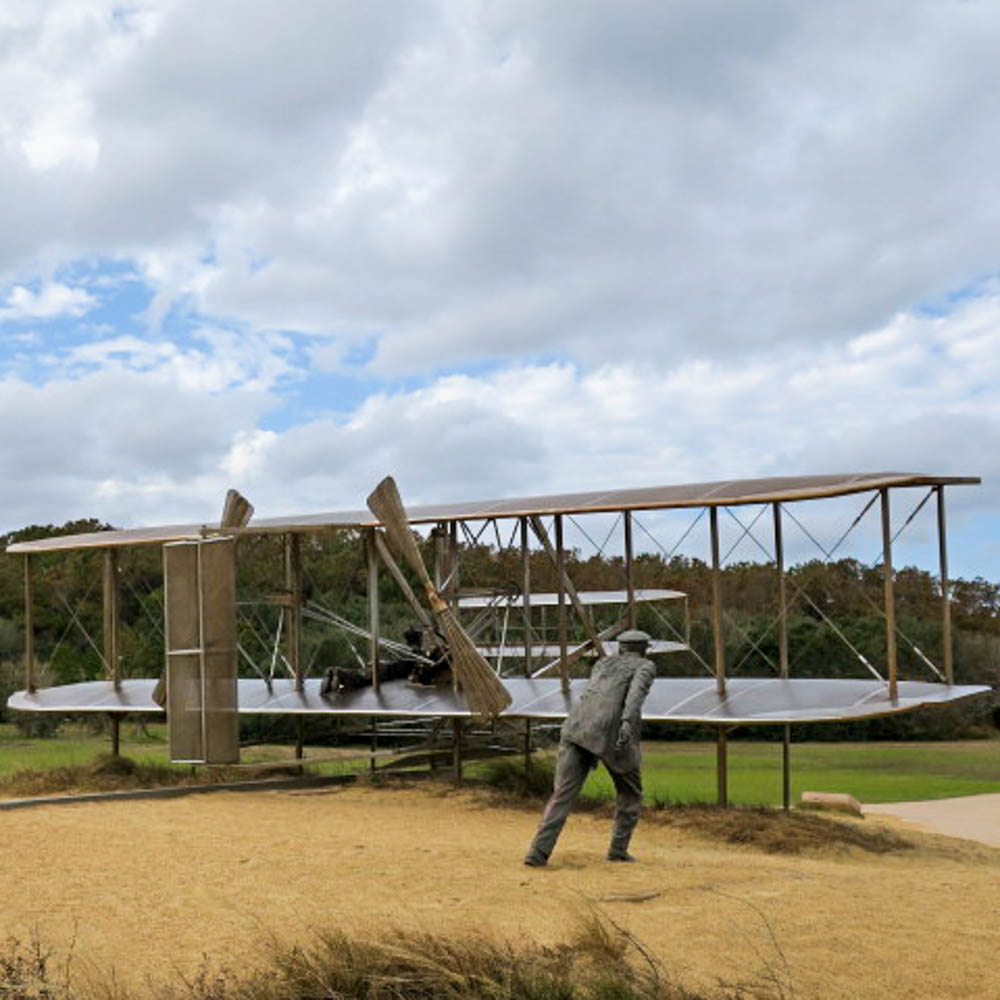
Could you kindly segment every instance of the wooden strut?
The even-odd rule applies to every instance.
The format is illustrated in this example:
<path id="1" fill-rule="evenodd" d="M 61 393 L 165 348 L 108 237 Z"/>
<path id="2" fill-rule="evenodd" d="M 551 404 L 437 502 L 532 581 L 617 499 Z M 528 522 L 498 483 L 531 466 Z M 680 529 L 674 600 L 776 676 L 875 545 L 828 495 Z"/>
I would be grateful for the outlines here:
<path id="1" fill-rule="evenodd" d="M 943 664 L 946 682 L 949 686 L 953 684 L 953 657 L 950 588 L 948 569 L 946 518 L 944 491 L 943 484 L 936 487 L 937 497 L 937 509 L 942 625 Z"/>
<path id="2" fill-rule="evenodd" d="M 380 688 L 379 653 L 380 625 L 380 615 L 378 581 L 379 562 L 375 535 L 376 529 L 370 528 L 365 533 L 365 545 L 367 561 L 367 584 L 369 631 L 369 667 L 373 688 L 377 693 Z"/>
<path id="3" fill-rule="evenodd" d="M 566 587 L 565 556 L 562 514 L 553 517 L 556 538 L 555 549 L 557 580 L 557 608 L 560 674 L 561 689 L 564 695 L 568 695 L 570 690 L 568 647 L 568 624 L 566 608 Z"/>
<path id="4" fill-rule="evenodd" d="M 720 807 L 728 807 L 728 773 L 727 730 L 723 727 L 719 727 L 717 735 L 717 802 Z"/>
<path id="5" fill-rule="evenodd" d="M 103 655 L 107 676 L 116 690 L 120 687 L 119 632 L 118 550 L 109 547 L 104 550 L 103 574 Z"/>
<path id="6" fill-rule="evenodd" d="M 290 533 L 285 536 L 284 543 L 285 575 L 285 586 L 289 599 L 282 609 L 285 620 L 286 657 L 294 675 L 294 685 L 296 693 L 303 691 L 304 673 L 302 668 L 301 647 L 302 596 L 303 586 L 300 537 L 296 534 Z"/>
<path id="7" fill-rule="evenodd" d="M 725 649 L 721 616 L 721 571 L 719 551 L 718 510 L 716 505 L 709 508 L 710 518 L 710 537 L 712 573 L 714 655 L 717 691 L 720 698 L 726 698 L 725 658 Z M 728 803 L 728 772 L 727 733 L 725 729 L 720 727 L 718 733 L 716 756 L 717 760 L 717 790 L 718 804 L 725 807 Z"/>
<path id="8" fill-rule="evenodd" d="M 522 570 L 522 598 L 525 654 L 524 663 L 524 677 L 530 677 L 533 659 L 531 651 L 534 637 L 531 622 L 531 588 L 530 551 L 528 541 L 528 527 L 527 518 L 522 516 L 519 520 Z"/>
<path id="9" fill-rule="evenodd" d="M 891 520 L 888 487 L 880 489 L 883 548 L 884 605 L 886 621 L 886 649 L 889 683 L 889 698 L 894 704 L 898 699 L 896 625 L 891 546 Z"/>
<path id="10" fill-rule="evenodd" d="M 565 592 L 569 599 L 591 642 L 600 656 L 606 655 L 600 636 L 586 612 L 571 580 L 563 567 L 561 575 Z M 560 568 L 556 553 L 539 517 L 532 514 L 529 519 L 533 532 L 543 546 L 551 562 L 559 573 Z"/>
<path id="11" fill-rule="evenodd" d="M 778 622 L 779 672 L 781 678 L 787 679 L 789 675 L 787 618 L 787 603 L 782 524 L 780 502 L 773 502 L 773 517 L 779 612 Z M 782 751 L 782 795 L 783 809 L 787 812 L 791 808 L 790 773 L 791 727 L 787 723 L 783 728 Z"/>
<path id="12" fill-rule="evenodd" d="M 720 697 L 725 697 L 726 691 L 725 662 L 725 649 L 721 616 L 721 572 L 719 552 L 718 509 L 713 505 L 710 509 L 710 536 L 712 567 L 713 616 L 712 620 L 714 644 L 714 657 L 717 691 Z"/>
<path id="13" fill-rule="evenodd" d="M 632 511 L 623 511 L 624 551 L 628 615 L 628 628 L 637 629 L 637 611 L 635 599 L 633 543 L 632 524 Z"/>
<path id="14" fill-rule="evenodd" d="M 463 720 L 459 718 L 452 718 L 453 744 L 453 779 L 456 784 L 461 784 L 463 779 Z"/>
<path id="15" fill-rule="evenodd" d="M 34 603 L 32 563 L 30 554 L 24 554 L 24 621 L 25 643 L 25 685 L 27 693 L 32 694 L 36 691 L 34 627 Z"/>
<path id="16" fill-rule="evenodd" d="M 304 687 L 304 676 L 301 653 L 302 592 L 303 577 L 302 573 L 300 536 L 294 533 L 288 533 L 284 539 L 285 584 L 288 600 L 281 611 L 286 623 L 285 632 L 286 658 L 293 671 L 294 679 L 294 690 L 301 694 Z M 295 757 L 300 760 L 304 757 L 305 733 L 305 721 L 301 714 L 296 721 L 296 734 Z"/>
<path id="17" fill-rule="evenodd" d="M 400 588 L 405 598 L 423 626 L 428 629 L 433 629 L 432 620 L 420 603 L 405 576 L 386 545 L 383 532 L 375 530 L 375 544 L 379 558 L 384 566 L 389 570 L 390 574 Z"/>
<path id="18" fill-rule="evenodd" d="M 118 550 L 109 547 L 104 550 L 103 571 L 103 655 L 106 673 L 116 691 L 120 688 L 119 633 Z M 118 758 L 120 751 L 120 716 L 116 713 L 109 713 L 109 719 L 111 735 L 111 755 Z"/>

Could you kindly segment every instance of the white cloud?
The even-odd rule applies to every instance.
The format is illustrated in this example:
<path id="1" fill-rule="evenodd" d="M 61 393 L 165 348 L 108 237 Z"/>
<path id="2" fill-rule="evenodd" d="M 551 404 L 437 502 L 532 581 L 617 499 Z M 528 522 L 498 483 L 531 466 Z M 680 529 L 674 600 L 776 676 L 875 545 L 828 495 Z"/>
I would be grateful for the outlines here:
<path id="1" fill-rule="evenodd" d="M 121 523 L 186 517 L 238 478 L 263 512 L 356 505 L 378 475 L 397 470 L 417 500 L 885 465 L 997 474 L 1000 229 L 1000 63 L 1000 14 L 992 4 L 890 3 L 732 5 L 716 0 L 524 3 L 299 1 L 293 8 L 252 0 L 147 0 L 124 7 L 115 0 L 11 0 L 0 8 L 0 288 L 0 331 L 8 343 L 31 321 L 34 386 L 10 375 L 28 354 L 15 355 L 0 386 L 0 413 L 27 429 L 0 446 L 0 467 L 19 484 L 4 519 L 64 519 L 67 497 Z M 114 260 L 145 286 L 144 314 L 74 328 L 67 342 L 50 340 L 44 320 L 81 318 L 116 295 L 95 265 L 84 289 L 70 282 L 74 263 Z M 990 485 L 960 503 L 996 502 Z"/>
<path id="2" fill-rule="evenodd" d="M 571 364 L 514 367 L 483 376 L 445 376 L 420 389 L 370 396 L 342 423 L 319 421 L 264 438 L 242 469 L 272 513 L 340 504 L 352 509 L 379 475 L 391 470 L 412 489 L 415 501 L 544 493 L 552 491 L 826 471 L 870 471 L 880 469 L 983 475 L 988 485 L 962 500 L 967 507 L 986 507 L 1000 499 L 1000 403 L 983 395 L 1000 374 L 1000 356 L 966 358 L 953 341 L 953 329 L 969 325 L 974 314 L 991 313 L 1000 331 L 1000 299 L 970 302 L 952 323 L 932 317 L 906 317 L 907 351 L 900 353 L 893 326 L 866 337 L 866 357 L 859 363 L 852 343 L 817 356 L 805 347 L 771 358 L 694 361 L 677 367 L 613 362 L 591 372 Z M 915 369 L 938 369 L 934 381 L 912 378 Z"/>
<path id="3" fill-rule="evenodd" d="M 61 316 L 80 317 L 96 305 L 97 299 L 83 289 L 70 287 L 58 282 L 48 282 L 36 292 L 22 285 L 16 285 L 8 292 L 5 303 L 0 308 L 0 321 L 21 321 L 31 319 L 49 319 Z"/>
<path id="4" fill-rule="evenodd" d="M 251 327 L 301 330 L 349 345 L 377 335 L 376 370 L 389 373 L 447 369 L 476 359 L 561 354 L 595 366 L 621 354 L 653 358 L 801 341 L 842 341 L 996 268 L 1000 252 L 1000 202 L 996 174 L 1000 17 L 990 5 L 916 3 L 901 21 L 892 3 L 807 7 L 789 2 L 744 11 L 722 3 L 467 4 L 300 3 L 293 14 L 265 3 L 150 2 L 123 15 L 113 0 L 16 5 L 15 40 L 0 57 L 0 94 L 8 94 L 7 158 L 0 140 L 0 207 L 14 236 L 0 251 L 0 269 L 75 251 L 136 258 L 157 294 L 153 322 L 178 300 Z M 36 135 L 45 178 L 13 154 Z"/>
<path id="5" fill-rule="evenodd" d="M 121 338 L 75 351 L 74 362 L 89 361 L 86 373 L 34 386 L 9 378 L 0 385 L 0 420 L 21 430 L 0 445 L 0 472 L 9 486 L 4 513 L 9 525 L 87 515 L 120 524 L 169 523 L 213 517 L 225 489 L 235 485 L 254 501 L 259 516 L 359 508 L 372 485 L 388 471 L 397 477 L 410 503 L 798 473 L 898 470 L 983 476 L 984 487 L 953 491 L 951 518 L 956 531 L 979 511 L 994 509 L 1000 498 L 1000 405 L 993 390 L 1000 375 L 1000 351 L 965 350 L 989 329 L 1000 330 L 1000 296 L 968 300 L 952 319 L 910 315 L 866 335 L 860 359 L 854 342 L 816 354 L 806 345 L 777 355 L 638 365 L 624 359 L 591 370 L 573 363 L 522 364 L 481 375 L 444 375 L 419 388 L 370 395 L 340 420 L 325 419 L 268 429 L 266 415 L 278 400 L 252 351 L 243 356 L 225 339 L 187 354 L 174 345 Z M 200 363 L 207 373 L 203 379 L 189 376 Z"/>

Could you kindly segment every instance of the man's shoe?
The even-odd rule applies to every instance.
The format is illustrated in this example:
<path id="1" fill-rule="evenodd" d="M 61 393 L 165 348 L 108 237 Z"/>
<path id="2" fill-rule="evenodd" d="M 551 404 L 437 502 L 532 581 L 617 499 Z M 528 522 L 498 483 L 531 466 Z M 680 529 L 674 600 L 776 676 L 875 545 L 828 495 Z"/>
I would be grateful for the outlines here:
<path id="1" fill-rule="evenodd" d="M 531 867 L 543 867 L 547 866 L 547 859 L 541 855 L 533 854 L 529 854 L 524 859 L 524 865 Z"/>
<path id="2" fill-rule="evenodd" d="M 637 860 L 633 855 L 626 851 L 610 851 L 607 856 L 607 860 L 615 862 L 634 862 Z"/>

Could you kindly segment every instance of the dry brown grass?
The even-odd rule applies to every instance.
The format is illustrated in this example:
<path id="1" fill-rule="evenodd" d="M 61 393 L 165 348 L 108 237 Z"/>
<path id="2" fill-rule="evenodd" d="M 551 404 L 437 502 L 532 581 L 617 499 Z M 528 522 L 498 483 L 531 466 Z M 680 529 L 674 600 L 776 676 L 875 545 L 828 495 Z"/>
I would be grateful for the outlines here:
<path id="1" fill-rule="evenodd" d="M 698 804 L 665 806 L 645 811 L 645 821 L 674 827 L 714 840 L 736 845 L 746 845 L 771 853 L 798 855 L 805 852 L 856 849 L 878 855 L 914 849 L 912 841 L 882 826 L 865 827 L 860 822 L 828 818 L 809 811 L 786 811 L 764 807 L 722 807 Z"/>
<path id="2" fill-rule="evenodd" d="M 456 937 L 395 929 L 386 932 L 380 940 L 362 939 L 335 929 L 311 935 L 308 944 L 288 947 L 276 944 L 258 964 L 236 971 L 228 967 L 214 968 L 204 961 L 192 975 L 177 974 L 173 981 L 148 984 L 139 991 L 107 979 L 73 979 L 70 961 L 57 967 L 36 938 L 24 944 L 12 937 L 0 949 L 0 997 L 10 1000 L 137 1000 L 141 995 L 163 1000 L 429 1000 L 630 1000 L 782 1000 L 787 995 L 783 975 L 739 984 L 722 984 L 709 992 L 691 990 L 676 981 L 643 944 L 616 923 L 593 913 L 582 920 L 573 938 L 555 946 L 494 941 L 483 936 Z"/>
<path id="3" fill-rule="evenodd" d="M 96 791 L 118 791 L 140 788 L 169 787 L 191 783 L 195 780 L 189 772 L 161 765 L 139 764 L 126 757 L 115 757 L 109 754 L 100 757 L 91 764 L 73 765 L 42 769 L 21 769 L 0 777 L 0 795 L 7 797 L 27 797 Z"/>
<path id="4" fill-rule="evenodd" d="M 35 797 L 94 792 L 120 792 L 132 790 L 249 782 L 259 778 L 298 778 L 300 769 L 296 764 L 268 768 L 265 774 L 256 774 L 243 768 L 215 767 L 198 769 L 137 762 L 127 757 L 104 754 L 89 764 L 71 765 L 41 769 L 22 769 L 0 776 L 0 797 Z"/>

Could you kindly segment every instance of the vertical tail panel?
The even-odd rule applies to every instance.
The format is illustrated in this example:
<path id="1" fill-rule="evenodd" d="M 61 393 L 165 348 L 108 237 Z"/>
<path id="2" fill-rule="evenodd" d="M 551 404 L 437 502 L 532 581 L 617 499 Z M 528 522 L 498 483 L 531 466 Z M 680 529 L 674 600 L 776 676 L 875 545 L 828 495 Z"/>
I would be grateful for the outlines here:
<path id="1" fill-rule="evenodd" d="M 230 537 L 200 541 L 170 543 L 163 546 L 166 611 L 167 706 L 171 760 L 180 762 L 207 763 L 230 763 L 238 761 L 237 670 L 234 542 Z"/>
<path id="2" fill-rule="evenodd" d="M 235 604 L 235 541 L 231 538 L 219 538 L 199 543 L 201 566 L 201 613 L 205 702 L 205 755 L 207 763 L 236 763 L 239 758 L 239 741 L 237 707 L 237 650 Z"/>
<path id="3" fill-rule="evenodd" d="M 205 760 L 202 724 L 203 704 L 201 673 L 201 647 L 198 587 L 198 543 L 169 543 L 163 546 L 164 566 L 166 657 L 167 699 L 166 703 L 171 760 L 198 762 Z"/>

